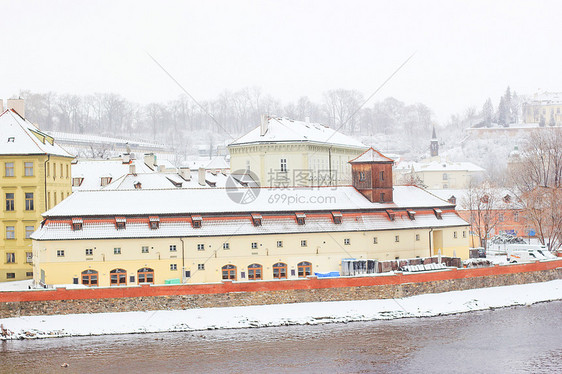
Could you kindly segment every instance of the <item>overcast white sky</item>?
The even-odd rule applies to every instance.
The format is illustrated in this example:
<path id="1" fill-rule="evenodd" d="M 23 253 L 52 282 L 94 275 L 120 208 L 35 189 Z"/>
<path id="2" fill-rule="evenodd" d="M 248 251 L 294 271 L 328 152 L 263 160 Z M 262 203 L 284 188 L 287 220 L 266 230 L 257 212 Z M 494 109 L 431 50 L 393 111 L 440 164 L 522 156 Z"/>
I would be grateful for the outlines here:
<path id="1" fill-rule="evenodd" d="M 233 90 L 255 85 L 286 102 L 305 96 L 320 101 L 324 91 L 334 88 L 356 89 L 368 96 L 410 55 L 416 52 L 412 60 L 374 97 L 373 102 L 391 96 L 408 103 L 422 102 L 431 107 L 441 122 L 470 105 L 480 108 L 486 98 L 491 96 L 495 106 L 508 84 L 521 95 L 539 90 L 562 91 L 562 1 L 319 1 L 106 1 L 20 1 L 2 2 L 0 28 L 3 50 L 0 62 L 0 97 L 7 98 L 24 89 L 41 92 L 75 93 L 116 92 L 136 102 L 165 101 L 176 97 L 182 92 L 155 64 L 144 52 L 149 52 L 199 100 L 213 98 L 226 89 Z"/>

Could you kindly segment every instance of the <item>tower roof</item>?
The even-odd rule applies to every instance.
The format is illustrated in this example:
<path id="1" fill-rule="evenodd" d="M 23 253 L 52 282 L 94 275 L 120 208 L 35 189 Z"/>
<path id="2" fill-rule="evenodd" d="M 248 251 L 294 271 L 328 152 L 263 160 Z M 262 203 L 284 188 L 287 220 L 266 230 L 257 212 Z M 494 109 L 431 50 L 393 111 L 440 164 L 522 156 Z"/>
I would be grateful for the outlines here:
<path id="1" fill-rule="evenodd" d="M 433 126 L 432 140 L 437 140 L 435 128 L 435 126 Z"/>
<path id="2" fill-rule="evenodd" d="M 389 163 L 387 162 L 393 163 L 394 161 L 392 159 L 385 156 L 383 154 L 371 147 L 366 151 L 354 159 L 353 159 L 348 162 L 353 163 L 367 163 L 380 162 Z"/>

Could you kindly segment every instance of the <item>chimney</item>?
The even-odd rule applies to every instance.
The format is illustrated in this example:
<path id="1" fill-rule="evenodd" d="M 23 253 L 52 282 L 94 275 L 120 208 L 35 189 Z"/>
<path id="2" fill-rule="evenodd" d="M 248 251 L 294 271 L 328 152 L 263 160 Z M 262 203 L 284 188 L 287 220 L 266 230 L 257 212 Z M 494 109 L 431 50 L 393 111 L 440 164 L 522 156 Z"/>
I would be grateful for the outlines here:
<path id="1" fill-rule="evenodd" d="M 125 164 L 129 164 L 130 162 L 130 154 L 122 154 L 122 163 Z"/>
<path id="2" fill-rule="evenodd" d="M 156 156 L 152 153 L 148 153 L 144 154 L 144 163 L 149 167 L 153 170 L 155 165 L 156 167 Z"/>
<path id="3" fill-rule="evenodd" d="M 198 170 L 198 182 L 200 186 L 206 186 L 206 172 L 205 168 L 200 167 Z"/>
<path id="4" fill-rule="evenodd" d="M 4 110 L 4 106 L 3 99 L 0 99 L 0 112 L 2 112 L 3 114 Z"/>
<path id="5" fill-rule="evenodd" d="M 136 175 L 136 165 L 134 163 L 130 163 L 132 164 L 129 164 L 129 174 Z"/>
<path id="6" fill-rule="evenodd" d="M 21 117 L 25 118 L 25 108 L 24 99 L 19 98 L 21 99 L 8 99 L 7 102 L 7 109 L 12 109 L 16 111 Z"/>
<path id="7" fill-rule="evenodd" d="M 179 170 L 179 174 L 184 180 L 189 181 L 191 180 L 191 175 L 190 168 L 188 167 L 180 167 Z"/>
<path id="8" fill-rule="evenodd" d="M 159 172 L 164 172 L 165 168 L 165 166 L 163 165 L 158 165 L 157 170 Z"/>
<path id="9" fill-rule="evenodd" d="M 268 129 L 268 127 L 269 117 L 263 114 L 261 116 L 260 132 L 260 136 L 264 136 L 266 133 Z"/>

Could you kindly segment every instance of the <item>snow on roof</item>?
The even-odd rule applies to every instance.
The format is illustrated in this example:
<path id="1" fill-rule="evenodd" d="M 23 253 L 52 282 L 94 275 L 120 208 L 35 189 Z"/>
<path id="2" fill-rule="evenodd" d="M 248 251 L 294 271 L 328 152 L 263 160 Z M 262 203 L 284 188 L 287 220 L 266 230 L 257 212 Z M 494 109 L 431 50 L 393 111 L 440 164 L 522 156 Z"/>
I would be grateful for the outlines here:
<path id="1" fill-rule="evenodd" d="M 424 171 L 433 172 L 457 171 L 478 172 L 484 172 L 484 169 L 470 162 L 453 162 L 445 160 L 440 161 L 420 162 L 402 162 L 397 165 L 395 169 L 399 171 L 402 170 L 411 171 L 413 167 L 415 172 L 426 172 Z"/>
<path id="2" fill-rule="evenodd" d="M 42 215 L 47 217 L 83 216 L 164 214 L 221 213 L 244 212 L 315 211 L 336 211 L 360 209 L 426 208 L 455 206 L 419 188 L 412 186 L 394 186 L 394 203 L 372 203 L 351 186 L 332 187 L 308 187 L 287 189 L 267 188 L 253 189 L 256 199 L 246 204 L 235 203 L 229 196 L 236 192 L 245 192 L 240 190 L 221 188 L 215 188 L 140 190 L 118 190 L 80 191 L 76 192 Z M 286 199 L 278 198 L 281 193 L 285 195 Z M 298 198 L 298 204 L 290 201 Z"/>
<path id="3" fill-rule="evenodd" d="M 388 162 L 393 163 L 394 161 L 392 159 L 385 156 L 383 154 L 376 150 L 371 147 L 366 151 L 362 154 L 357 157 L 356 158 L 349 161 L 351 163 L 358 163 L 379 162 Z"/>
<path id="4" fill-rule="evenodd" d="M 216 156 L 205 165 L 206 170 L 207 169 L 226 169 L 230 168 L 230 164 L 226 161 L 224 156 Z"/>
<path id="5" fill-rule="evenodd" d="M 176 188 L 190 189 L 201 188 L 225 188 L 227 182 L 228 176 L 221 173 L 214 175 L 210 172 L 206 172 L 205 177 L 205 183 L 203 186 L 198 183 L 199 173 L 191 173 L 189 181 L 184 180 L 181 176 L 176 173 L 164 172 L 154 172 L 150 173 L 141 173 L 124 175 L 114 180 L 102 189 L 105 191 L 114 190 L 134 190 L 138 189 L 147 190 L 155 190 L 157 189 L 164 190 Z M 241 186 L 234 178 L 232 182 Z M 137 183 L 140 183 L 137 188 Z"/>
<path id="6" fill-rule="evenodd" d="M 298 142 L 320 143 L 355 148 L 368 148 L 357 140 L 321 124 L 293 120 L 286 118 L 268 117 L 267 122 L 267 130 L 263 136 L 260 135 L 260 125 L 251 131 L 233 142 L 228 146 L 235 146 L 256 143 Z"/>
<path id="7" fill-rule="evenodd" d="M 79 159 L 71 165 L 71 174 L 73 178 L 84 178 L 80 186 L 73 186 L 73 191 L 82 190 L 98 190 L 102 188 L 101 183 L 101 177 L 112 177 L 112 182 L 129 173 L 130 164 L 126 163 L 123 163 L 121 159 L 99 160 L 83 159 Z M 135 165 L 136 173 L 149 173 L 153 172 L 144 162 L 143 160 L 135 160 L 130 161 Z"/>
<path id="8" fill-rule="evenodd" d="M 138 141 L 130 139 L 109 137 L 91 134 L 83 134 L 49 131 L 47 133 L 65 143 L 90 145 L 93 144 L 128 144 L 134 152 L 134 148 L 144 148 L 165 149 L 165 146 L 161 144 L 144 141 Z"/>
<path id="9" fill-rule="evenodd" d="M 33 234 L 32 239 L 40 240 L 130 238 L 210 236 L 223 235 L 243 235 L 324 232 L 340 232 L 399 229 L 412 229 L 436 227 L 467 226 L 466 222 L 455 213 L 450 212 L 442 214 L 442 219 L 438 219 L 433 213 L 417 215 L 415 221 L 403 216 L 392 221 L 382 215 L 359 215 L 355 217 L 343 217 L 341 223 L 335 225 L 331 217 L 308 216 L 305 225 L 296 225 L 294 217 L 281 217 L 261 216 L 262 225 L 255 226 L 250 220 L 250 216 L 225 220 L 221 219 L 204 220 L 202 225 L 198 228 L 194 228 L 191 223 L 184 220 L 180 220 L 160 222 L 158 230 L 152 230 L 146 222 L 127 222 L 125 230 L 116 229 L 114 222 L 96 222 L 90 223 L 86 221 L 81 230 L 73 230 L 69 224 L 54 220 L 50 220 L 40 229 Z"/>
<path id="10" fill-rule="evenodd" d="M 5 155 L 47 154 L 65 157 L 74 157 L 56 143 L 53 138 L 37 129 L 32 123 L 22 117 L 13 110 L 9 109 L 0 114 L 0 132 L 2 136 L 0 139 L 0 154 Z"/>
<path id="11" fill-rule="evenodd" d="M 538 92 L 533 95 L 527 102 L 528 104 L 551 105 L 558 105 L 562 104 L 562 92 L 551 92 L 541 91 L 543 92 Z"/>
<path id="12" fill-rule="evenodd" d="M 466 204 L 469 193 L 469 189 L 431 189 L 427 191 L 442 199 L 447 201 L 453 196 L 456 200 L 456 210 L 466 210 L 469 208 Z M 508 190 L 500 188 L 495 188 L 490 191 L 497 197 L 493 202 L 493 209 L 521 209 L 522 207 L 512 192 Z"/>

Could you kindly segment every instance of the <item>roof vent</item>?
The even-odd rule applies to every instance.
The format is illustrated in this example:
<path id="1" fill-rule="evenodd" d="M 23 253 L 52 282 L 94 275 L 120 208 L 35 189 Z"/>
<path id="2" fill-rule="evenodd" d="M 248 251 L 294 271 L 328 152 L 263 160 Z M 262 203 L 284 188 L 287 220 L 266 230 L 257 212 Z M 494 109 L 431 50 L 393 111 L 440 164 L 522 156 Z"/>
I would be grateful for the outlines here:
<path id="1" fill-rule="evenodd" d="M 393 221 L 395 220 L 395 212 L 393 210 L 387 209 L 386 212 L 390 220 Z"/>
<path id="2" fill-rule="evenodd" d="M 261 215 L 256 213 L 253 213 L 251 214 L 253 225 L 257 227 L 262 225 L 262 217 Z"/>
<path id="3" fill-rule="evenodd" d="M 260 136 L 264 136 L 266 133 L 268 129 L 269 117 L 263 114 L 261 115 L 260 132 Z"/>
<path id="4" fill-rule="evenodd" d="M 306 215 L 303 213 L 295 213 L 296 218 L 297 222 L 297 224 L 301 225 L 305 225 L 305 221 Z"/>
<path id="5" fill-rule="evenodd" d="M 410 220 L 415 220 L 415 218 L 416 212 L 411 210 L 407 210 L 408 216 Z"/>
<path id="6" fill-rule="evenodd" d="M 342 213 L 340 212 L 332 212 L 332 217 L 334 224 L 341 224 L 342 222 Z"/>
<path id="7" fill-rule="evenodd" d="M 199 215 L 193 215 L 195 216 L 191 216 L 192 223 L 192 227 L 195 228 L 201 228 L 202 224 L 202 217 Z"/>
<path id="8" fill-rule="evenodd" d="M 442 219 L 442 210 L 437 208 L 434 208 L 434 213 L 437 219 Z"/>

